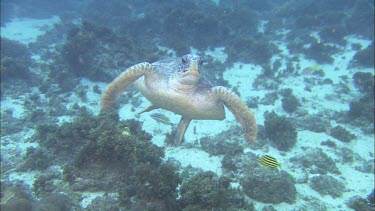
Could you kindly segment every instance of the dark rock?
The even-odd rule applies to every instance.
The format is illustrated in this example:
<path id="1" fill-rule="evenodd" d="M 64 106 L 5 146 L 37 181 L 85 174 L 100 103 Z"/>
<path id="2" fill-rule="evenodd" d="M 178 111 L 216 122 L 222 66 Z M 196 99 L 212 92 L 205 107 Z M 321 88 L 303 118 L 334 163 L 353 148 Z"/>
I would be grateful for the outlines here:
<path id="1" fill-rule="evenodd" d="M 341 197 L 345 190 L 345 186 L 344 183 L 338 180 L 331 176 L 325 175 L 319 175 L 321 176 L 316 176 L 312 178 L 311 179 L 310 187 L 321 194 L 322 195 L 330 195 L 334 198 Z"/>
<path id="2" fill-rule="evenodd" d="M 265 203 L 269 203 L 276 204 L 284 202 L 291 204 L 295 202 L 297 193 L 294 180 L 291 175 L 284 171 L 278 171 L 274 169 L 267 168 L 258 165 L 251 169 L 251 171 L 247 171 L 243 177 L 240 182 L 244 189 L 244 192 L 251 198 L 258 201 Z"/>
<path id="3" fill-rule="evenodd" d="M 265 120 L 264 124 L 265 128 L 265 132 L 266 136 L 276 148 L 283 151 L 287 151 L 291 149 L 295 144 L 297 141 L 297 131 L 295 127 L 292 123 L 291 120 L 283 116 L 279 116 L 275 113 L 274 112 L 270 113 L 265 113 Z"/>
<path id="4" fill-rule="evenodd" d="M 366 48 L 362 50 L 359 51 L 354 55 L 353 60 L 351 65 L 356 66 L 370 68 L 374 68 L 374 42 Z"/>
<path id="5" fill-rule="evenodd" d="M 330 135 L 335 138 L 343 142 L 349 142 L 355 139 L 357 137 L 351 133 L 347 130 L 341 126 L 336 126 L 330 130 Z"/>
<path id="6" fill-rule="evenodd" d="M 336 162 L 326 154 L 322 151 L 322 149 L 317 148 L 315 149 L 310 149 L 306 151 L 303 155 L 296 156 L 291 158 L 290 161 L 299 165 L 301 165 L 301 167 L 306 169 L 310 169 L 310 173 L 328 174 L 326 173 L 329 172 L 336 174 L 341 174 L 336 166 Z"/>
<path id="7" fill-rule="evenodd" d="M 365 199 L 360 197 L 361 196 L 353 196 L 346 202 L 347 206 L 351 208 L 356 211 L 371 211 L 373 210 L 370 204 L 369 205 L 369 201 Z"/>
<path id="8" fill-rule="evenodd" d="M 202 137 L 200 140 L 201 148 L 207 152 L 212 155 L 218 155 L 222 154 L 227 155 L 231 155 L 242 154 L 244 148 L 240 145 L 242 137 L 242 132 L 240 128 L 236 126 L 235 127 L 231 127 L 228 131 L 224 131 L 218 134 L 217 136 L 213 137 Z"/>

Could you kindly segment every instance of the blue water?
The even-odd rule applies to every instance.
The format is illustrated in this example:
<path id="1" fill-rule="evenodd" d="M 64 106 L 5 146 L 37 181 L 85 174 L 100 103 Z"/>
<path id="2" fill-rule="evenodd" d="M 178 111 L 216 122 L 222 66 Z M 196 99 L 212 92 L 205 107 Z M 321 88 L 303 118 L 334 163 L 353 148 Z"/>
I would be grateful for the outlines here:
<path id="1" fill-rule="evenodd" d="M 147 0 L 107 1 L 60 1 L 1 1 L 1 210 L 374 210 L 374 2 L 365 0 L 294 1 L 290 0 L 267 1 L 189 0 L 151 1 Z M 132 66 L 147 61 L 152 68 L 142 70 Z M 268 162 L 258 160 L 265 155 L 272 157 Z M 124 71 L 126 76 L 113 82 Z M 154 106 L 143 112 L 152 102 Z M 178 137 L 183 138 L 178 146 Z"/>

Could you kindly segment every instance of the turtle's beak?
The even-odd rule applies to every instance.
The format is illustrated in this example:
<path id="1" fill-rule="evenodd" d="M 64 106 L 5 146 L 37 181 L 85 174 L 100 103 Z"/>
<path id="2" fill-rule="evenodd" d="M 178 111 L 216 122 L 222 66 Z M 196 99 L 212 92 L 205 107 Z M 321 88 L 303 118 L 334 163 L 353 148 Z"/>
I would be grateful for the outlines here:
<path id="1" fill-rule="evenodd" d="M 199 61 L 195 60 L 191 60 L 193 61 L 190 61 L 190 65 L 189 70 L 188 69 L 189 74 L 199 75 L 200 73 L 200 66 Z"/>

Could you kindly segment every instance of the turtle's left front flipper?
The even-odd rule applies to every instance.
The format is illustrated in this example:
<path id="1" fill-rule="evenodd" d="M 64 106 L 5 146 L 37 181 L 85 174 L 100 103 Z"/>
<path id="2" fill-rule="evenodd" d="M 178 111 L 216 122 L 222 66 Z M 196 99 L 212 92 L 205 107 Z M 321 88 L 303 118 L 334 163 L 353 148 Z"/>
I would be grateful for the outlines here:
<path id="1" fill-rule="evenodd" d="M 107 111 L 112 107 L 116 100 L 119 95 L 131 84 L 137 79 L 143 75 L 152 74 L 156 71 L 155 70 L 154 67 L 149 63 L 145 62 L 133 66 L 129 68 L 126 70 L 111 83 L 109 84 L 104 93 L 102 97 L 101 107 L 101 111 L 103 112 Z"/>
<path id="2" fill-rule="evenodd" d="M 231 112 L 232 112 L 236 119 L 242 127 L 245 138 L 251 143 L 254 143 L 257 135 L 257 127 L 255 118 L 253 114 L 245 104 L 239 97 L 239 96 L 223 87 L 218 86 L 220 87 L 214 87 L 212 90 L 212 94 L 213 94 L 218 97 Z"/>

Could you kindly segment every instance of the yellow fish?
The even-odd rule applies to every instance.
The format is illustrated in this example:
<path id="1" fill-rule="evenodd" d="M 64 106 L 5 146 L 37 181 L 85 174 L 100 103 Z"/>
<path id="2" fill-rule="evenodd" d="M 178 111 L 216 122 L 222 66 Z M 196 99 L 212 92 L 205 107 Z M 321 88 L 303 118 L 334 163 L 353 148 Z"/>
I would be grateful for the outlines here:
<path id="1" fill-rule="evenodd" d="M 278 162 L 275 158 L 268 155 L 266 155 L 262 156 L 259 160 L 258 158 L 258 162 L 262 165 L 266 167 L 273 168 L 281 168 L 281 164 L 279 163 Z"/>
<path id="2" fill-rule="evenodd" d="M 314 66 L 307 67 L 303 69 L 301 74 L 305 76 L 308 75 L 310 75 L 316 71 L 321 70 L 320 66 L 318 65 L 312 65 Z"/>

